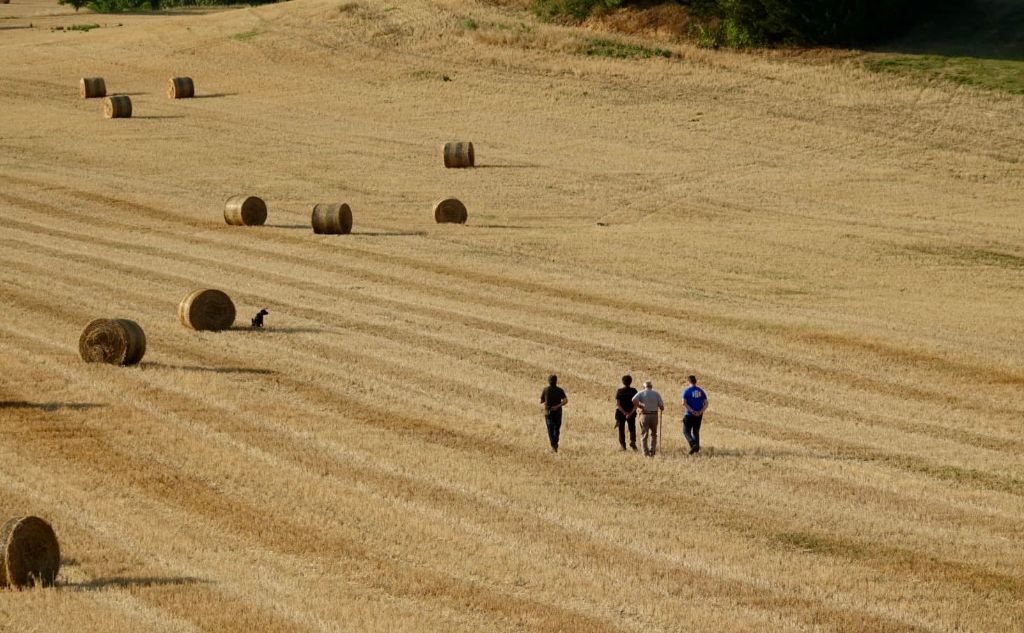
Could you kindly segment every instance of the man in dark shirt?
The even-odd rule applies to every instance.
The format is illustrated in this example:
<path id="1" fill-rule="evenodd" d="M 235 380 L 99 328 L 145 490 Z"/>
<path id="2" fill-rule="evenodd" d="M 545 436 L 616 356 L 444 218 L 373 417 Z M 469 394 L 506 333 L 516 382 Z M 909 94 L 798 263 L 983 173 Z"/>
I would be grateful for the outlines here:
<path id="1" fill-rule="evenodd" d="M 629 446 L 633 451 L 637 451 L 636 440 L 636 410 L 632 400 L 637 390 L 631 387 L 632 377 L 626 374 L 622 379 L 623 387 L 618 389 L 615 395 L 616 406 L 615 417 L 615 422 L 618 432 L 618 438 L 622 451 L 626 450 L 625 434 L 626 426 L 628 425 L 630 442 Z"/>
<path id="2" fill-rule="evenodd" d="M 557 376 L 552 374 L 549 378 L 549 384 L 542 392 L 540 400 L 544 405 L 546 426 L 552 451 L 557 453 L 560 435 L 560 430 L 562 418 L 562 409 L 567 402 L 566 394 L 557 384 Z"/>

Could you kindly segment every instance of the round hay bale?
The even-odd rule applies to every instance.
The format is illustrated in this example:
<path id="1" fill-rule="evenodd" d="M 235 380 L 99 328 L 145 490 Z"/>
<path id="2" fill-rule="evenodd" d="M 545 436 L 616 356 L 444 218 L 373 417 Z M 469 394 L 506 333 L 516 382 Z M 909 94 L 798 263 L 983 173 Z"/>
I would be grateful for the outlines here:
<path id="1" fill-rule="evenodd" d="M 443 157 L 445 168 L 462 168 L 473 167 L 475 164 L 475 156 L 473 142 L 448 142 L 443 147 Z"/>
<path id="2" fill-rule="evenodd" d="M 167 95 L 171 99 L 193 98 L 195 93 L 193 80 L 189 77 L 173 77 L 168 80 Z"/>
<path id="3" fill-rule="evenodd" d="M 0 587 L 10 587 L 15 588 L 30 587 L 37 583 L 45 587 L 52 586 L 56 579 L 60 564 L 60 553 L 59 544 L 52 528 L 46 521 L 34 516 L 11 518 L 0 529 Z"/>
<path id="4" fill-rule="evenodd" d="M 351 233 L 353 222 L 351 210 L 348 204 L 341 203 L 339 204 L 317 204 L 313 207 L 311 221 L 314 233 L 319 234 L 346 234 Z"/>
<path id="5" fill-rule="evenodd" d="M 186 327 L 196 330 L 218 331 L 230 328 L 234 323 L 236 316 L 236 308 L 229 296 L 224 292 L 213 289 L 200 289 L 190 293 L 179 303 L 179 321 Z"/>
<path id="6" fill-rule="evenodd" d="M 100 77 L 92 77 L 90 78 L 81 78 L 80 83 L 80 95 L 83 99 L 96 98 L 101 98 L 106 96 L 106 89 L 104 79 Z"/>
<path id="7" fill-rule="evenodd" d="M 141 327 L 133 321 L 126 319 L 96 319 L 88 324 L 82 333 L 79 342 L 80 357 L 86 362 L 99 362 L 124 366 L 135 365 L 140 362 L 146 352 L 146 337 Z"/>
<path id="8" fill-rule="evenodd" d="M 256 196 L 236 195 L 227 199 L 224 212 L 225 221 L 230 225 L 241 226 L 252 226 L 263 225 L 267 218 L 267 208 L 263 200 Z"/>
<path id="9" fill-rule="evenodd" d="M 468 218 L 468 212 L 464 204 L 456 198 L 449 198 L 437 202 L 434 206 L 434 214 L 435 222 L 440 223 L 454 223 L 465 224 Z"/>
<path id="10" fill-rule="evenodd" d="M 105 98 L 103 108 L 105 118 L 130 118 L 132 114 L 132 104 L 130 98 L 126 95 L 116 95 Z"/>

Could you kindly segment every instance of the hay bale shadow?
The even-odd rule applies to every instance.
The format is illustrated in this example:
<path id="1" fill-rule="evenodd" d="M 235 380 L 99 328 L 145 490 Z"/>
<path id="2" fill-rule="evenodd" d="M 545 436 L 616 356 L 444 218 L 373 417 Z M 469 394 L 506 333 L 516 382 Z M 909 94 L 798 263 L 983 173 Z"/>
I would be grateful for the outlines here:
<path id="1" fill-rule="evenodd" d="M 278 373 L 274 370 L 259 368 L 231 367 L 217 367 L 193 365 L 178 365 L 147 361 L 141 364 L 142 369 L 153 369 L 176 370 L 194 372 L 237 374 L 272 375 Z"/>
<path id="2" fill-rule="evenodd" d="M 96 403 L 56 402 L 47 402 L 37 403 L 25 401 L 0 401 L 0 410 L 7 409 L 33 409 L 51 412 L 65 409 L 69 410 L 78 411 L 108 406 L 105 404 Z"/>
<path id="3" fill-rule="evenodd" d="M 190 98 L 197 99 L 220 98 L 235 96 L 238 96 L 238 93 L 211 93 L 207 94 L 197 94 Z"/>
<path id="4" fill-rule="evenodd" d="M 109 589 L 138 588 L 212 584 L 209 580 L 191 577 L 128 577 L 117 576 L 99 578 L 88 581 L 59 583 L 59 586 L 75 591 L 97 591 Z"/>
<path id="5" fill-rule="evenodd" d="M 352 231 L 351 235 L 362 236 L 389 237 L 416 236 L 423 236 L 427 235 L 426 231 Z"/>
<path id="6" fill-rule="evenodd" d="M 540 165 L 528 164 L 480 164 L 475 166 L 475 168 L 480 169 L 523 169 L 536 168 Z"/>
<path id="7" fill-rule="evenodd" d="M 275 333 L 288 334 L 311 333 L 329 333 L 322 328 L 304 327 L 277 327 L 268 325 L 261 328 L 255 328 L 248 326 L 234 325 L 228 331 L 245 332 L 257 334 L 263 333 L 268 334 Z"/>

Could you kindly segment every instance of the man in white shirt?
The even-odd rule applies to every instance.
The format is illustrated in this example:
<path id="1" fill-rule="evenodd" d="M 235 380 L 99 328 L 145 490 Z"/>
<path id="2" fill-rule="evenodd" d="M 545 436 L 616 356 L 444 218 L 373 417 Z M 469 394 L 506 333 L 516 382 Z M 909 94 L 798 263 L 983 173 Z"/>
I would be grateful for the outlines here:
<path id="1" fill-rule="evenodd" d="M 632 402 L 636 405 L 642 416 L 641 423 L 642 443 L 645 456 L 651 457 L 655 455 L 657 447 L 659 415 L 664 409 L 664 403 L 659 393 L 653 390 L 651 381 L 645 381 L 643 390 L 633 397 Z"/>

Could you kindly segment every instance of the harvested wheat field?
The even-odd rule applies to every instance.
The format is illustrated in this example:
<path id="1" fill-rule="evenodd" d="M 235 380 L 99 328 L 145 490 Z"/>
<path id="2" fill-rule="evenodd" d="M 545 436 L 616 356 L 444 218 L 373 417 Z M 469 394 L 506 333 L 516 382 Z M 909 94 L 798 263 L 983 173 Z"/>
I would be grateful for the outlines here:
<path id="1" fill-rule="evenodd" d="M 673 58 L 611 60 L 577 53 L 593 32 L 539 23 L 522 9 L 466 0 L 300 0 L 258 8 L 109 16 L 73 12 L 48 0 L 14 0 L 0 9 L 0 518 L 39 515 L 59 534 L 62 560 L 56 588 L 0 592 L 0 630 L 100 632 L 731 632 L 996 632 L 1024 630 L 1024 98 L 871 74 L 848 62 L 705 51 L 668 43 Z M 654 459 L 618 450 L 611 399 L 623 373 L 652 380 L 667 402 L 662 449 Z M 78 355 L 78 336 L 97 316 L 134 320 L 145 332 L 146 356 L 136 368 L 84 362 Z M 239 312 L 232 330 L 190 331 L 175 316 L 182 296 L 203 287 L 226 289 Z M 710 394 L 701 455 L 690 458 L 680 434 L 679 390 L 692 372 Z M 553 371 L 568 394 L 560 453 L 549 453 L 538 395 Z M 224 199 L 255 191 L 271 208 L 265 226 L 243 228 L 224 224 Z M 345 201 L 358 217 L 349 235 L 314 235 L 309 222 L 313 204 Z M 81 77 L 104 77 L 108 93 L 131 96 L 132 118 L 104 119 L 99 101 L 79 98 Z M 437 149 L 451 139 L 473 139 L 476 168 L 445 170 Z M 455 196 L 473 211 L 466 225 L 434 223 L 429 205 Z M 195 99 L 167 99 L 169 76 L 193 77 Z M 264 330 L 249 330 L 248 319 L 262 307 L 270 310 Z M 83 21 L 102 24 L 88 33 L 52 30 Z"/>

